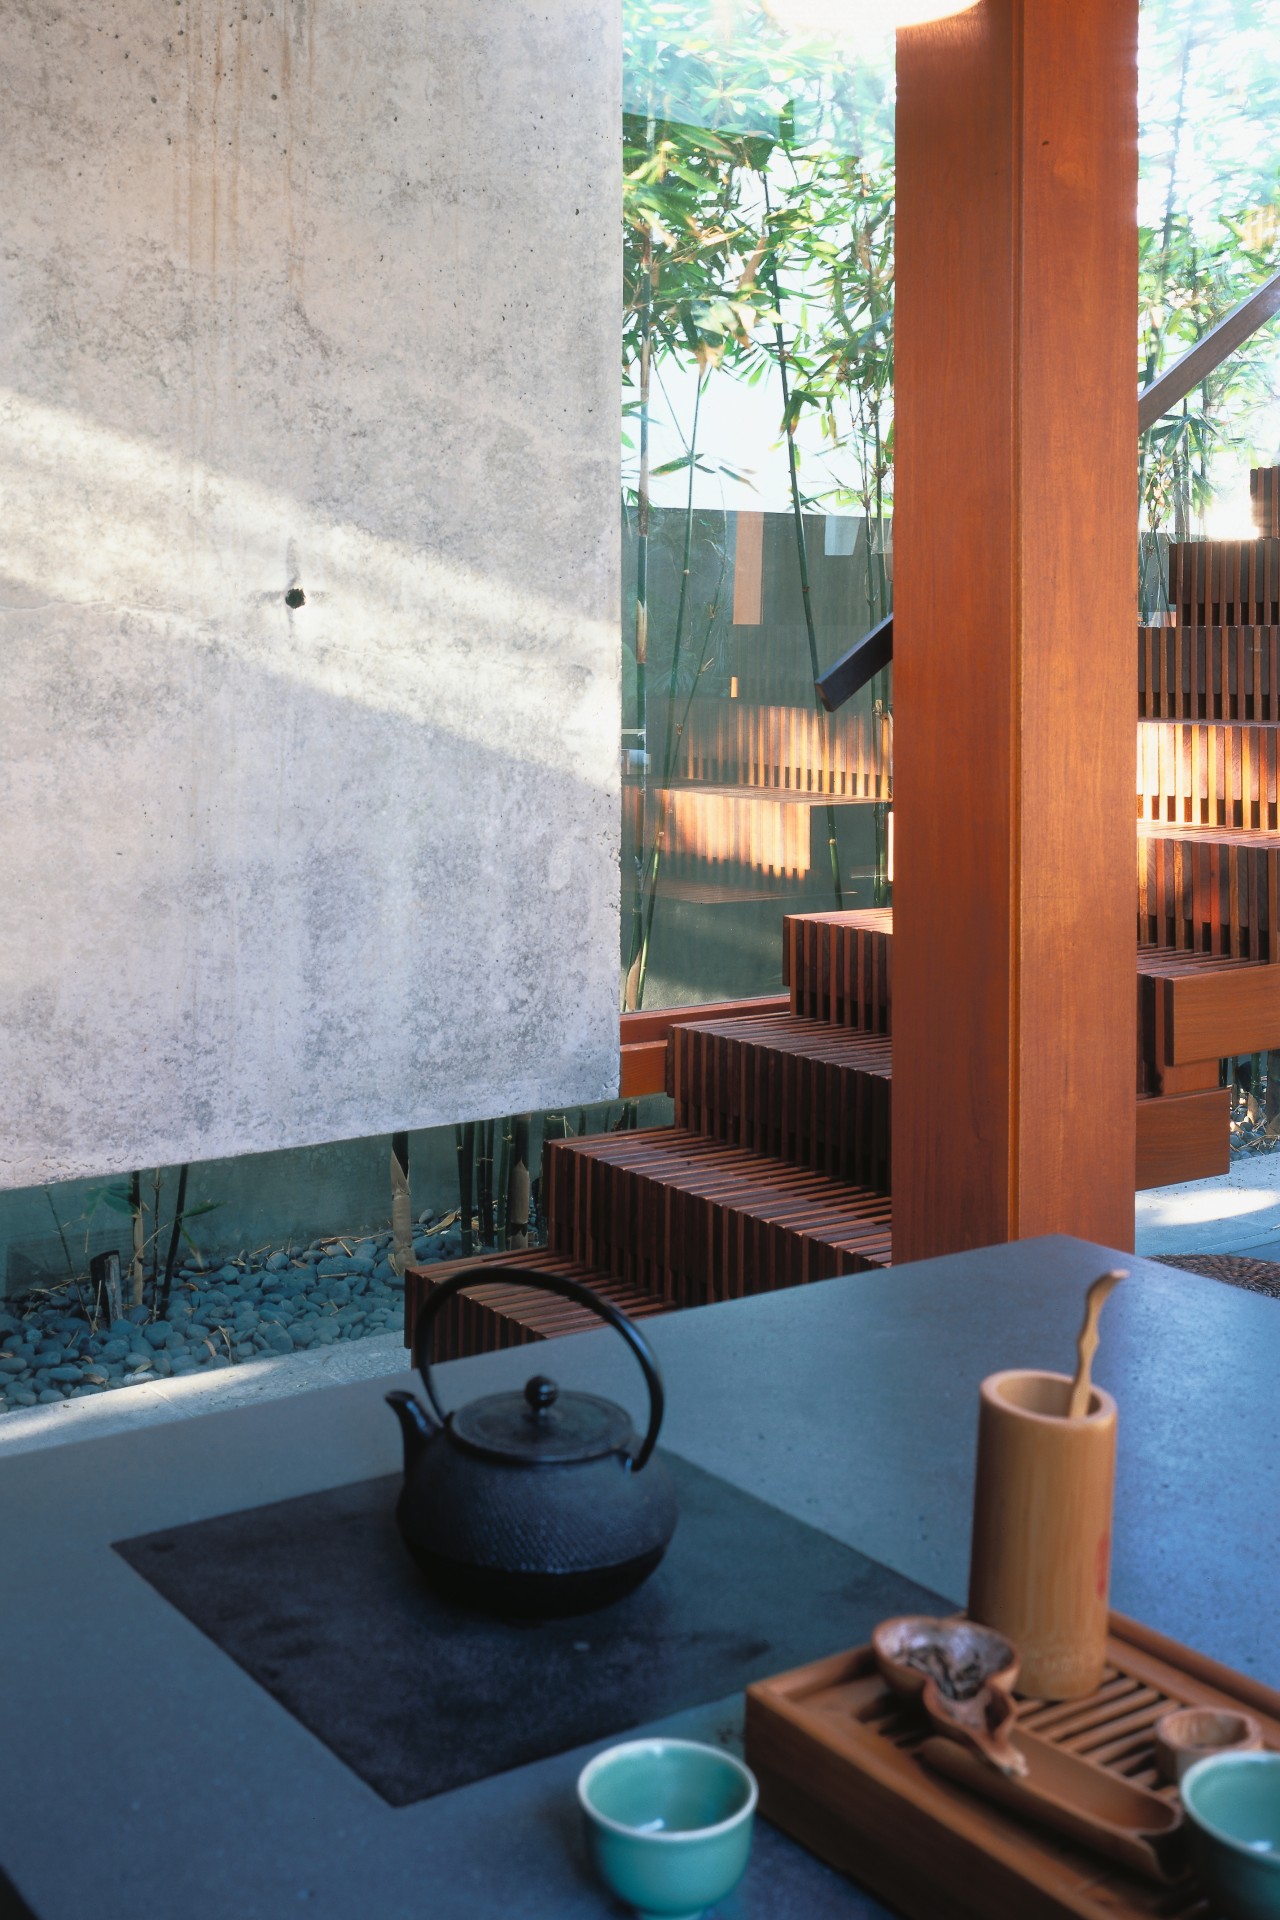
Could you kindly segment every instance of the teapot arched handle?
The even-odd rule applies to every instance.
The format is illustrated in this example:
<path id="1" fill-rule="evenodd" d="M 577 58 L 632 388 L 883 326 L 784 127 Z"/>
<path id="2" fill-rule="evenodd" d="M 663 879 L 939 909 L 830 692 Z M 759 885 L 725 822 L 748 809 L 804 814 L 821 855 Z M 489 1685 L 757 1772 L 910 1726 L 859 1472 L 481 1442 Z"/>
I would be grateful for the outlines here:
<path id="1" fill-rule="evenodd" d="M 466 1287 L 490 1283 L 515 1284 L 560 1295 L 591 1310 L 627 1341 L 641 1366 L 649 1393 L 650 1419 L 644 1440 L 630 1467 L 637 1473 L 645 1466 L 655 1448 L 664 1413 L 665 1397 L 661 1374 L 651 1347 L 628 1317 L 579 1281 L 551 1273 L 494 1264 L 480 1264 L 456 1274 L 434 1287 L 417 1317 L 412 1356 L 432 1408 L 442 1426 L 447 1418 L 432 1381 L 429 1354 L 429 1337 L 434 1321 L 445 1304 Z"/>

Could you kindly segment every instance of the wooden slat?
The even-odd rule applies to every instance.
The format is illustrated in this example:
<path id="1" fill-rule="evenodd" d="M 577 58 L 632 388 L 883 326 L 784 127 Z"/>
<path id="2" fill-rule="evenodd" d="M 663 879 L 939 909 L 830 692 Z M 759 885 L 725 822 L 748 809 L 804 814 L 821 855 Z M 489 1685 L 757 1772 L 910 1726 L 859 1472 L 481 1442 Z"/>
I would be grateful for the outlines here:
<path id="1" fill-rule="evenodd" d="M 690 705 L 682 701 L 677 709 L 657 698 L 649 706 L 651 737 L 663 741 L 677 725 L 680 730 L 671 771 L 676 791 L 691 783 L 747 792 L 789 793 L 797 797 L 819 794 L 852 801 L 890 801 L 892 796 L 891 771 L 887 740 L 866 702 L 834 716 L 816 709 L 701 696 Z"/>
<path id="2" fill-rule="evenodd" d="M 1230 1171 L 1229 1089 L 1222 1089 L 1158 1098 L 1139 1098 L 1137 1105 L 1135 1185 L 1140 1190 L 1218 1176 Z"/>
<path id="3" fill-rule="evenodd" d="M 445 1360 L 596 1328 L 602 1322 L 588 1309 L 555 1295 L 500 1282 L 486 1283 L 480 1279 L 447 1303 L 438 1321 L 433 1344 L 434 1357 Z M 517 1253 L 497 1253 L 407 1269 L 405 1345 L 412 1348 L 417 1316 L 433 1289 L 455 1274 L 480 1265 L 500 1265 L 533 1273 L 552 1273 L 580 1281 L 633 1317 L 644 1317 L 666 1310 L 666 1303 L 593 1268 L 560 1257 L 550 1250 L 538 1249 Z"/>
<path id="4" fill-rule="evenodd" d="M 674 1034 L 673 1083 L 676 1125 L 766 1155 L 818 1170 L 836 1179 L 887 1193 L 889 1188 L 891 1046 L 888 1038 L 787 1015 L 765 1020 L 699 1022 L 679 1027 Z"/>
<path id="5" fill-rule="evenodd" d="M 1280 696 L 1275 669 L 1279 630 L 1275 624 L 1228 626 L 1201 623 L 1138 629 L 1138 718 L 1144 721 L 1237 721 L 1269 726 L 1280 724 Z"/>
<path id="6" fill-rule="evenodd" d="M 892 913 L 890 909 L 871 909 L 841 913 L 787 915 L 783 923 L 783 978 L 790 988 L 790 1010 L 798 1015 L 883 1035 L 891 1030 L 891 971 Z"/>
<path id="7" fill-rule="evenodd" d="M 622 1046 L 620 1053 L 620 1073 L 619 1094 L 621 1099 L 632 1099 L 661 1094 L 667 1091 L 669 1043 L 666 1039 Z"/>
<path id="8" fill-rule="evenodd" d="M 1272 538 L 1248 541 L 1174 542 L 1169 548 L 1169 597 L 1181 626 L 1240 628 L 1280 625 L 1280 541 Z"/>
<path id="9" fill-rule="evenodd" d="M 1280 466 L 1252 470 L 1250 476 L 1251 501 L 1255 531 L 1261 537 L 1280 537 Z"/>
<path id="10" fill-rule="evenodd" d="M 761 512 L 739 511 L 736 515 L 736 540 L 734 570 L 733 621 L 735 625 L 758 626 L 762 621 L 764 516 Z"/>
<path id="11" fill-rule="evenodd" d="M 550 1246 L 560 1255 L 609 1272 L 678 1306 L 700 1304 L 889 1264 L 891 1211 L 886 1197 L 674 1127 L 551 1143 L 544 1151 L 543 1186 Z"/>
<path id="12" fill-rule="evenodd" d="M 1150 824 L 1277 832 L 1280 828 L 1277 810 L 1277 766 L 1280 755 L 1280 729 L 1240 724 L 1202 725 L 1146 722 L 1138 727 L 1137 819 Z"/>
<path id="13" fill-rule="evenodd" d="M 1246 961 L 1280 963 L 1275 911 L 1280 891 L 1280 835 L 1230 828 L 1199 828 L 1138 822 L 1138 947 L 1166 947 Z"/>
<path id="14" fill-rule="evenodd" d="M 620 1016 L 620 1043 L 624 1048 L 666 1039 L 676 1025 L 692 1020 L 735 1019 L 759 1015 L 769 1017 L 789 1010 L 790 1002 L 788 995 L 766 995 L 749 999 L 691 1004 L 625 1013 Z"/>
<path id="15" fill-rule="evenodd" d="M 1255 964 L 1226 966 L 1171 974 L 1158 980 L 1163 1032 L 1163 1056 L 1172 1067 L 1280 1047 L 1280 967 Z"/>

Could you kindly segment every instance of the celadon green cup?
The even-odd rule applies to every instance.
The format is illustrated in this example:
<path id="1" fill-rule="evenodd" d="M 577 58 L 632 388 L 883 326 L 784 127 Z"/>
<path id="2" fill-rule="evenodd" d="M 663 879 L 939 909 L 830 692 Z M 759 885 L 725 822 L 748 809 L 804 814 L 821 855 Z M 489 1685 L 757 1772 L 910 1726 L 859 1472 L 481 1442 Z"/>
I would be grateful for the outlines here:
<path id="1" fill-rule="evenodd" d="M 580 1773 L 578 1789 L 592 1862 L 604 1883 L 645 1920 L 691 1920 L 732 1891 L 746 1870 L 758 1793 L 755 1777 L 739 1759 L 715 1747 L 677 1739 L 649 1738 L 618 1745 L 596 1756 Z"/>
<path id="2" fill-rule="evenodd" d="M 1200 1760 L 1184 1773 L 1179 1789 L 1191 1830 L 1193 1856 L 1199 1877 L 1226 1920 L 1280 1920 L 1280 1752 L 1232 1751 Z"/>

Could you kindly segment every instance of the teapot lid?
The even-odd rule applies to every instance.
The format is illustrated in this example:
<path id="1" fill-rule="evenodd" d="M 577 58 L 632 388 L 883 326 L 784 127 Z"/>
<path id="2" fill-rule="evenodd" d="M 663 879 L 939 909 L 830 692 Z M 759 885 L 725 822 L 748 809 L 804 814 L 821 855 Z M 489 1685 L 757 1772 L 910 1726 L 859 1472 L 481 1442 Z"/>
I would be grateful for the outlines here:
<path id="1" fill-rule="evenodd" d="M 449 1432 L 468 1451 L 522 1465 L 572 1464 L 634 1449 L 632 1422 L 624 1409 L 609 1400 L 577 1392 L 561 1393 L 555 1382 L 538 1374 L 528 1381 L 522 1393 L 510 1392 L 483 1397 L 465 1405 L 449 1416 Z"/>

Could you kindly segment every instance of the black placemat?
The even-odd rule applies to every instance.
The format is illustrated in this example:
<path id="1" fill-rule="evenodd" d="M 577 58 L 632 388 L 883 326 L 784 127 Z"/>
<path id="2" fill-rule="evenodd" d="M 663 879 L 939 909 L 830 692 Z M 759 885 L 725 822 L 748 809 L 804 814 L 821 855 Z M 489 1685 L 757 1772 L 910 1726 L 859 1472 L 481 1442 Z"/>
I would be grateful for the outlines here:
<path id="1" fill-rule="evenodd" d="M 5 1872 L 0 1868 L 0 1920 L 37 1920 L 30 1908 L 22 1898 Z"/>
<path id="2" fill-rule="evenodd" d="M 680 1521 L 666 1560 L 643 1587 L 609 1609 L 561 1621 L 519 1624 L 492 1620 L 446 1604 L 429 1589 L 402 1546 L 393 1518 L 400 1476 L 380 1478 L 117 1543 L 117 1552 L 392 1806 L 407 1804 L 734 1693 L 749 1682 L 864 1640 L 881 1617 L 935 1607 L 936 1598 L 851 1548 L 673 1456 L 666 1456 L 680 1499 Z"/>

